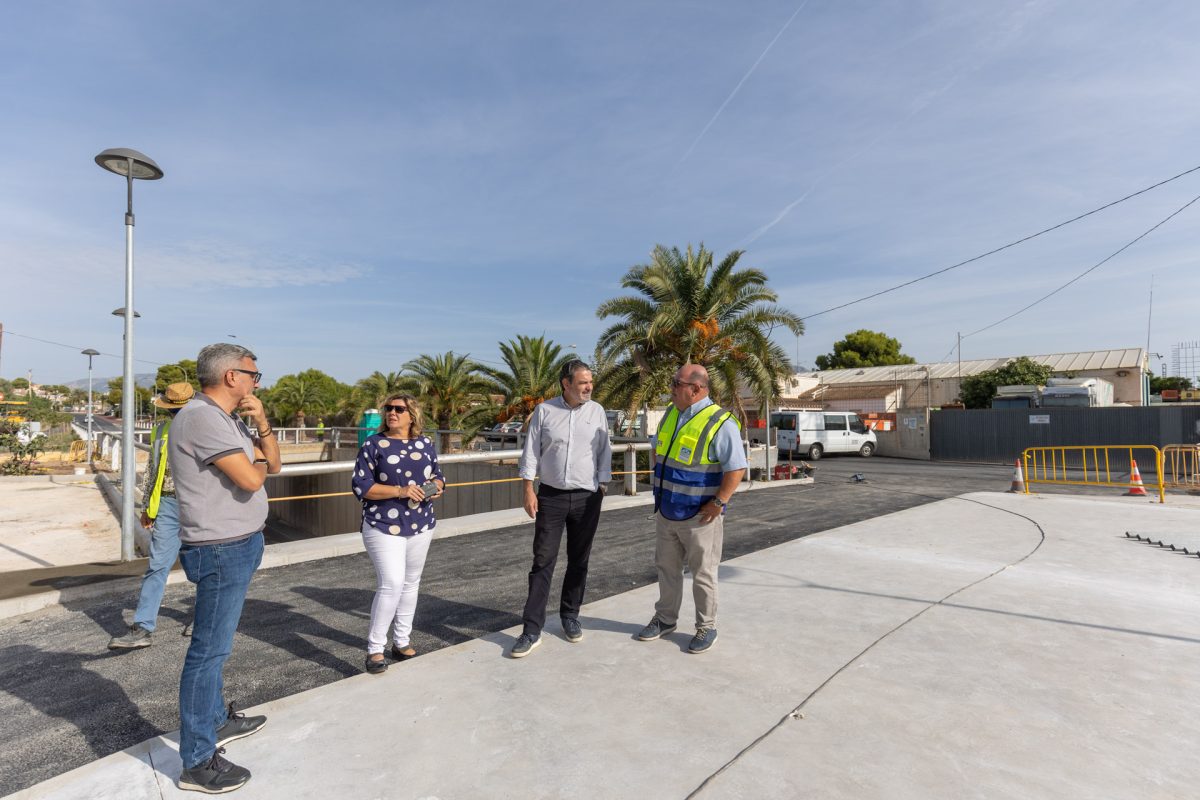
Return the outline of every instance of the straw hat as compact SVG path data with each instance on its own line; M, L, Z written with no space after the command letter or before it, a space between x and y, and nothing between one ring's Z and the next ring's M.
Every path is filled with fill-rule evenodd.
M182 382L168 385L162 394L155 397L152 402L156 407L169 410L182 408L194 397L194 389L191 384Z

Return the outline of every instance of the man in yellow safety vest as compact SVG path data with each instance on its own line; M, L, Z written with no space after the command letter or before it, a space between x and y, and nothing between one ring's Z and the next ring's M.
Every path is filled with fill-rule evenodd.
M152 436L149 460L141 487L144 506L141 516L142 526L151 530L149 565L142 579L134 619L127 633L111 639L107 647L113 650L142 648L152 645L151 634L155 629L168 575L177 558L180 549L178 504L166 454L170 425L175 413L191 400L195 390L188 382L168 385L163 393L153 399L154 405L168 411L170 416L156 427Z
M745 472L747 462L736 417L711 401L707 369L697 364L684 364L672 379L672 403L653 438L654 475L651 481L655 500L656 542L656 562L660 595L654 617L636 637L650 642L674 631L682 604L683 570L685 563L693 577L696 629L687 651L695 655L708 651L716 641L717 571L721 559L724 515L727 506Z

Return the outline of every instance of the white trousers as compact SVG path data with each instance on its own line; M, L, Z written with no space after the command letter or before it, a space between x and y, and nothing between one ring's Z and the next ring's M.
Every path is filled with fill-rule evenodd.
M383 653L390 625L394 647L403 648L409 645L420 580L433 533L429 531L412 536L399 536L382 533L364 522L362 532L365 548L374 566L377 578L375 595L372 603L367 650L368 654Z

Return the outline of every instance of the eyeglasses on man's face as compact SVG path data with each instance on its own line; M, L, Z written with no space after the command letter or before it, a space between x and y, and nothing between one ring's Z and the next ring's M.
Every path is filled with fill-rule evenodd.
M699 384L692 382L682 381L677 378L672 378L671 383L672 389L676 389L685 386L692 386L697 388L701 388Z
M230 370L251 376L255 384L260 383L262 376L261 372L238 368L234 368Z
M384 407L385 413L390 412L398 414L402 414L407 412L408 410L407 406L401 405L388 405Z

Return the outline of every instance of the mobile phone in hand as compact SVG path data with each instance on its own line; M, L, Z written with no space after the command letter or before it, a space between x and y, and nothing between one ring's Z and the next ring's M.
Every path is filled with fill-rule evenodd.
M421 489L426 499L435 496L439 491L439 486L436 481L430 480L422 485Z

